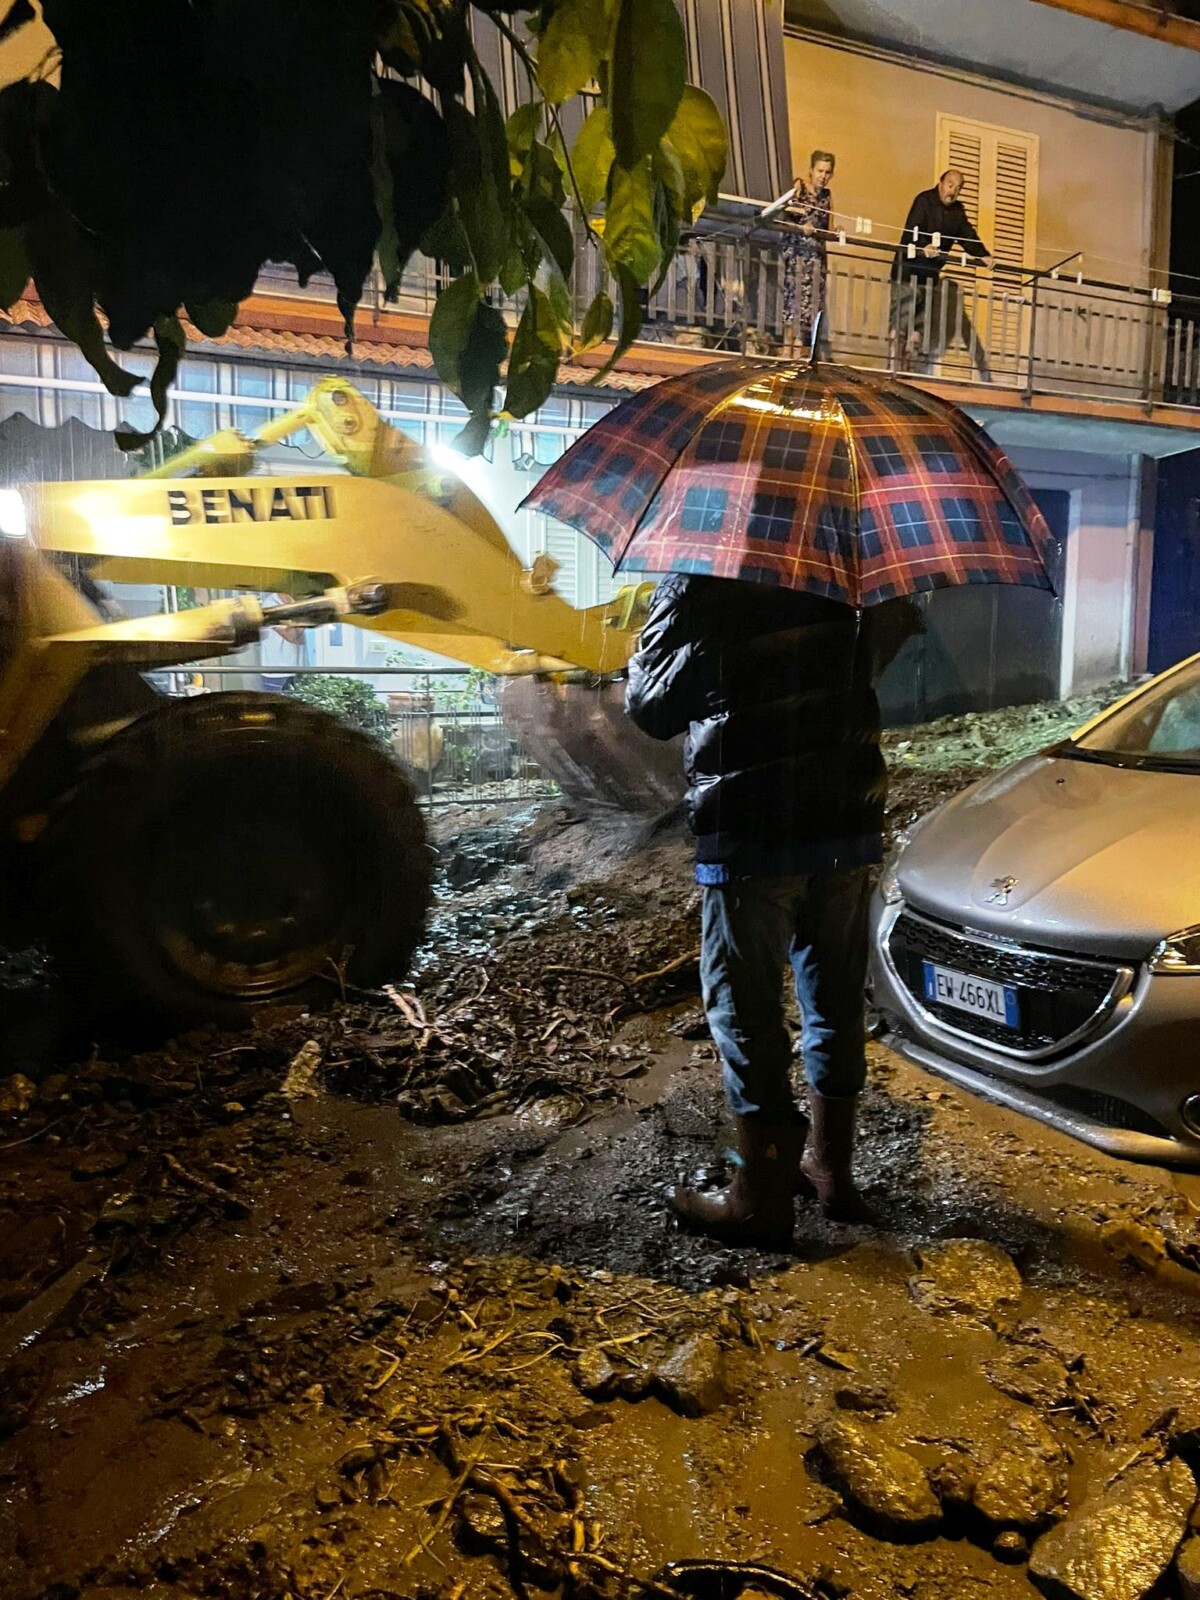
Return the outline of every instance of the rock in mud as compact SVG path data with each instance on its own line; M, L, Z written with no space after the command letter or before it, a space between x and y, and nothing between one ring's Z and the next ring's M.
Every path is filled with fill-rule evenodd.
M1088 1500L1079 1510L1039 1539L1033 1551L1029 1572L1053 1600L1143 1600L1167 1570L1183 1538L1197 1490L1191 1473L1181 1461L1173 1460L1165 1467L1150 1463L1134 1469L1110 1488Z
M995 1245L977 1239L954 1239L920 1248L916 1253L919 1271L909 1279L910 1294L915 1303L932 1314L969 1317L999 1330L1011 1327L1015 1322L1023 1287L1019 1271L1007 1253Z
M290 1100L318 1097L320 1093L317 1077L322 1061L321 1045L315 1040L308 1040L291 1060L281 1087L284 1097Z
M893 1396L885 1387L864 1382L853 1382L841 1385L834 1391L834 1402L838 1409L876 1418L892 1414L897 1410Z
M590 1349L583 1352L575 1363L573 1375L577 1387L587 1396L598 1399L609 1398L617 1389L618 1373L603 1351L596 1349Z
M1182 1600L1200 1600L1200 1537L1192 1537L1181 1549L1178 1556L1176 1568L1176 1576Z
M987 1521L1000 1528L1034 1529L1062 1516L1067 1504L1067 1459L1064 1451L1035 1413L1014 1415L1006 1442L980 1469L970 1501Z
M1023 1534L1015 1530L1008 1530L999 1534L993 1544L993 1553L998 1561L1008 1564L1019 1564L1029 1557L1029 1547Z
M1131 1217L1120 1217L1105 1224L1100 1231L1100 1238L1105 1247L1120 1260L1130 1261L1151 1271L1168 1258L1166 1239L1160 1230L1151 1228Z
M725 1371L724 1359L720 1346L710 1336L700 1336L679 1347L654 1370L655 1387L667 1404L685 1416L698 1417L715 1411L730 1398L730 1390Z
M36 1085L25 1074L15 1073L8 1077L0 1086L0 1116L15 1117L24 1115L32 1107L37 1095Z
M844 1412L835 1413L820 1425L816 1444L826 1467L847 1498L883 1526L916 1535L931 1535L941 1523L942 1509L923 1466L914 1456L890 1440L874 1425Z

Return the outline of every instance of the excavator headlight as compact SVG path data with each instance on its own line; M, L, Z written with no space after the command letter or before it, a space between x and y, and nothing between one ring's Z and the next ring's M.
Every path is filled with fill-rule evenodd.
M25 502L19 491L11 488L0 489L0 537L17 540L28 537L28 526Z

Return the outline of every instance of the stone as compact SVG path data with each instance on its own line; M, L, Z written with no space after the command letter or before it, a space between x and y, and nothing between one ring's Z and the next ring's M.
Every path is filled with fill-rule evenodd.
M849 1413L837 1412L819 1424L816 1446L832 1478L836 1481L845 1496L878 1523L913 1534L934 1534L942 1519L942 1507L919 1460L887 1437L878 1426Z
M616 1370L603 1351L596 1349L587 1349L579 1356L575 1364L573 1374L576 1385L583 1393L591 1398L607 1398L616 1391L618 1375Z
M1049 1594L1077 1600L1143 1600L1167 1570L1184 1536L1196 1494L1196 1484L1185 1464L1176 1459L1164 1467L1150 1462L1134 1468L1109 1488L1087 1500L1079 1509L1036 1541L1030 1564L1030 1573Z
M701 1335L678 1348L656 1367L653 1375L655 1387L665 1402L685 1416L696 1417L711 1413L729 1400L730 1392L724 1369L724 1358L720 1347L711 1336Z
M834 1391L834 1402L838 1409L857 1413L876 1418L892 1414L896 1411L896 1404L891 1394L885 1387L864 1382L842 1384Z
M317 1076L322 1063L322 1051L319 1043L313 1039L305 1043L291 1060L281 1087L283 1096L290 1101L320 1096L320 1089Z
M1200 1600L1200 1537L1192 1537L1181 1547L1176 1564L1176 1574L1181 1600Z
M919 1271L909 1279L909 1291L914 1303L933 1314L968 1317L998 1330L1010 1329L1015 1323L1023 1288L1021 1275L1009 1255L997 1246L977 1239L955 1239L920 1248L916 1253Z
M1059 1518L1067 1508L1067 1455L1035 1413L1017 1414L1011 1420L1006 1443L980 1467L970 1500L980 1515L995 1526L1032 1529Z
M1160 1230L1147 1227L1142 1223L1127 1216L1107 1222L1100 1230L1100 1238L1105 1247L1118 1258L1152 1270L1168 1258L1166 1239Z
M37 1087L28 1077L20 1073L14 1073L6 1079L0 1087L0 1116L18 1117L26 1114L33 1105L37 1095Z
M1019 1564L1029 1557L1029 1547L1024 1535L1018 1531L1009 1529L998 1534L993 1545L993 1553L998 1561L1008 1564Z
M1010 1347L983 1368L990 1383L1002 1393L1020 1402L1044 1410L1065 1407L1073 1398L1074 1391L1071 1377L1061 1359L1054 1353L1034 1348Z

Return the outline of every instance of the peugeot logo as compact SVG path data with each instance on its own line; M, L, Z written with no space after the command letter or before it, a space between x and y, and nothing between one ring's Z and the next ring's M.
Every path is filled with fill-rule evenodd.
M992 892L988 895L986 903L1004 906L1008 904L1012 891L1017 885L1018 881L1015 877L1005 876L992 881L990 887Z

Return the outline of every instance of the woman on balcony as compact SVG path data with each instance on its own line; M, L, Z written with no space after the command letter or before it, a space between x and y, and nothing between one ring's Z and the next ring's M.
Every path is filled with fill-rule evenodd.
M791 226L784 245L782 294L784 347L788 357L794 353L797 328L804 348L813 348L814 325L817 331L815 354L819 359L831 359L825 312L826 242L831 216L831 192L829 186L835 167L835 155L819 149L812 152L808 177L798 177L789 193L766 210L763 217L780 213Z

